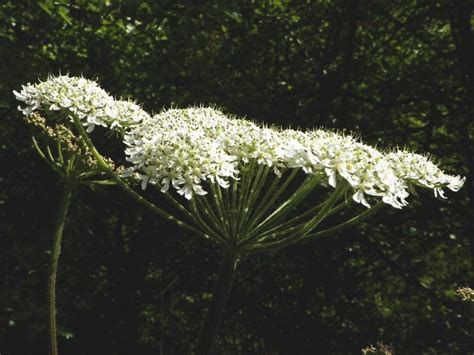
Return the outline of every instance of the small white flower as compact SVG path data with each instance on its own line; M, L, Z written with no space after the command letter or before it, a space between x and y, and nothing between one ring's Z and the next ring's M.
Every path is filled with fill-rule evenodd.
M370 206L370 205L366 200L364 196L364 193L360 190L358 190L353 196L353 200L358 203L360 203L365 206L369 208Z

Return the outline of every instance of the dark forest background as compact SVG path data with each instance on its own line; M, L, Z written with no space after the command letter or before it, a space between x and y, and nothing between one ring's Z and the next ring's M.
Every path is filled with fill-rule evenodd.
M302 128L323 127L347 130L363 137L364 142L382 147L404 146L419 152L429 152L444 170L469 178L461 191L444 200L436 199L430 191L420 191L401 212L387 207L357 229L307 245L244 259L215 344L217 354L360 354L362 348L379 341L391 345L397 354L471 354L474 350L474 305L459 301L454 290L461 286L474 286L474 151L473 94L474 82L473 3L469 1L430 0L316 1L243 1L3 0L0 5L0 354L48 354L46 291L52 224L56 211L58 178L31 148L30 131L21 118L12 91L24 83L46 78L48 74L68 73L98 80L104 88L118 97L134 97L151 113L172 105L215 104L230 112L263 122ZM115 188L94 191L84 188L75 192L64 237L58 280L59 344L61 354L186 354L194 343L220 260L220 252L207 241L193 237L153 216Z

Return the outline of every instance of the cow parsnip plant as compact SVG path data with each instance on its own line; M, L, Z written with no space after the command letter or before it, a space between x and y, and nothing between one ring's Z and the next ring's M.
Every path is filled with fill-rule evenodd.
M153 116L149 115L133 102L115 100L94 82L83 78L59 76L37 84L24 86L16 95L25 105L19 108L26 116L36 112L60 111L66 122L74 126L96 160L98 166L126 192L159 215L198 235L218 243L225 252L211 306L204 321L197 349L197 354L207 354L210 350L239 262L243 256L257 252L272 251L300 242L305 242L336 233L345 228L352 227L384 205L400 209L407 205L410 193L418 187L433 189L435 196L444 197L444 187L457 192L466 179L444 173L427 157L403 150L384 152L364 144L352 136L324 130L303 131L265 126L225 114L215 107L171 108ZM96 149L88 134L96 126L104 126L119 132L126 146L124 154L130 166L119 176ZM159 207L160 201L149 201L131 187L136 180L140 180L143 190L150 185L159 189L176 210L166 211ZM350 207L352 203L363 205L365 209L342 223L321 229L322 222L328 217ZM322 201L314 206L302 208L311 196L317 196Z

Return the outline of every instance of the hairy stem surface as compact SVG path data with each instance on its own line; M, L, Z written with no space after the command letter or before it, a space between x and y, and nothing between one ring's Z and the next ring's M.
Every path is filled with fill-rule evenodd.
M49 313L50 337L51 355L58 355L57 342L56 310L56 278L59 258L61 251L61 242L68 209L72 193L73 187L69 183L64 183L59 202L55 228L53 238L53 246L51 254L51 259L49 277Z

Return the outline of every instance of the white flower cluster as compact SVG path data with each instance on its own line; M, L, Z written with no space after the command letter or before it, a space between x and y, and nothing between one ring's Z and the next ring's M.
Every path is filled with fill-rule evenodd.
M329 185L335 186L339 177L347 180L354 190L353 200L369 207L365 195L380 197L386 203L400 209L406 204L410 186L418 185L434 189L435 193L443 197L442 188L447 187L456 192L463 184L465 179L445 174L423 156L402 151L386 154L359 142L350 136L319 130L307 132L261 127L249 121L227 116L215 108L205 107L194 107L185 109L169 109L145 120L139 125L134 126L126 133L125 138L127 160L133 164L132 170L139 173L144 189L147 183L159 184L165 193L171 185L189 200L195 194L201 195L206 194L202 183L206 181L215 182L226 189L229 185L229 178L237 179L239 175L239 166L253 159L258 163L273 167L275 173L279 174L281 168L301 168L306 174L325 174Z
M466 179L459 176L453 176L446 174L442 171L434 164L427 157L405 151L398 151L387 154L387 157L398 176L408 184L417 185L427 188L433 189L435 196L446 198L442 189L443 187L447 187L453 191L458 191L463 185Z
M225 188L229 186L228 177L237 178L239 171L237 170L238 158L234 153L242 155L238 147L231 147L237 135L245 133L245 129L238 129L237 125L241 123L248 126L248 133L252 131L252 124L245 121L235 121L236 125L231 127L232 121L220 112L210 108L193 108L186 110L172 109L161 113L143 122L126 133L124 141L128 147L125 151L127 158L133 165L134 170L141 173L142 187L145 188L147 183L160 184L165 193L171 184L181 194L189 199L195 194L202 195L206 193L202 188L201 182L208 180Z
M119 101L110 96L107 92L100 88L96 82L79 77L59 76L49 78L46 81L35 84L29 84L22 86L21 92L13 91L17 99L25 103L25 107L18 107L24 115L28 115L37 110L50 110L55 111L62 110L66 110L78 116L84 123L89 133L98 125L112 128L117 127L127 127L131 125L136 124L150 116L135 103L130 101Z
M252 160L272 168L277 176L283 168L300 168L307 174L318 174L326 177L329 185L335 187L338 179L345 179L354 190L353 199L357 202L369 207L366 196L374 196L397 208L404 207L410 190L414 185L433 189L436 196L444 197L443 186L457 192L462 186L466 178L447 175L425 157L404 151L397 151L386 154L362 143L350 136L319 130L305 132L288 129L284 130L270 127L263 127L246 120L231 117L212 107L195 107L184 109L170 109L152 117L133 102L115 100L96 83L83 78L59 76L37 84L23 86L21 92L14 91L17 98L25 103L27 107L19 108L26 116L37 110L63 110L76 115L83 121L89 132L97 125L111 127L126 127L124 139L127 159L132 165L128 172L139 174L144 189L148 183L158 184L163 192L168 191L170 185L186 198L191 199L195 194L202 195L207 193L202 186L204 182L216 183L226 189L229 185L229 179L238 179L241 166Z

